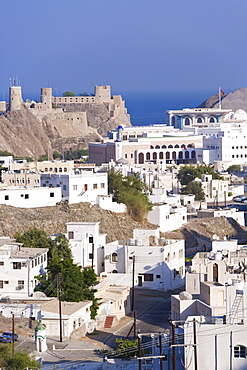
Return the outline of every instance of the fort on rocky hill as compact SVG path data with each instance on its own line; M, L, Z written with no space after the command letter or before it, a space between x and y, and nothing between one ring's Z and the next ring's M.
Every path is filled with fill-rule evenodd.
M102 139L102 135L106 135L107 131L121 125L131 126L130 118L125 107L125 104L120 95L111 96L110 86L95 86L95 96L85 97L52 97L52 88L41 88L41 102L29 100L23 102L22 95L21 86L10 86L9 108L0 117L0 149L9 151L19 156L27 156L37 159L43 154L51 153L55 150L61 153L65 150L87 149L87 143L90 141L98 141Z

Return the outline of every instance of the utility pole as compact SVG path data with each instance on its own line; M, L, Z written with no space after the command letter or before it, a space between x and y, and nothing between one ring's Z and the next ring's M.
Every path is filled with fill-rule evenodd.
M94 269L94 242L92 245L92 263L91 268Z
M160 360L160 370L163 370L163 366L162 353L162 335L160 331L159 336L159 344Z
M14 357L14 341L15 327L14 314L12 314L12 357Z
M133 325L134 337L134 341L136 338L136 318L137 314L136 316L136 310L134 310L134 321Z
M197 364L197 353L196 338L196 321L194 317L193 322L193 328L194 344L194 369L196 370L198 369Z
M138 359L139 365L139 370L142 370L142 359L140 358L141 356L141 336L142 335L138 334L138 353L139 361Z
M172 323L172 346L173 344L172 351L172 369L175 370L176 370L176 354L175 339L175 325L176 324Z
M132 297L131 304L131 311L135 310L134 309L134 297L135 291L134 293L135 282L135 278L134 280L135 274L135 256L133 256L132 259L133 263L132 272L132 292L131 299Z
M57 287L58 295L59 311L59 315L60 331L60 342L62 342L62 318L61 301L61 273L58 273L57 278Z

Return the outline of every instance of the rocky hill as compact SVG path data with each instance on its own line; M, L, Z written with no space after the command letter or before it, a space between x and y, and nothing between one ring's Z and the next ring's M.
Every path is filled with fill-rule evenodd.
M225 96L222 97L222 100L221 105L223 109L231 109L235 112L236 110L241 109L245 110L247 113L247 87L244 87L231 92ZM218 94L216 94L210 97L198 106L198 108L219 108L219 98Z
M76 127L69 122L68 124L64 119L64 127L66 128L61 129L61 123L58 119L54 119L53 114L49 114L39 119L28 109L24 108L20 110L9 112L0 116L0 149L8 151L18 156L28 156L38 160L42 154L52 153L54 150L58 150L61 154L63 150L71 149L87 149L87 143L90 141L101 140L101 136L96 129L78 122Z
M43 230L49 235L66 232L66 222L100 222L100 233L106 233L108 242L120 239L127 239L133 237L133 229L143 227L154 228L154 225L148 223L142 225L134 221L126 214L117 214L110 211L103 210L98 206L93 206L88 203L81 203L69 205L65 202L52 207L48 207L27 209L13 207L4 205L0 205L0 236L8 236L13 237L16 232L23 233L29 229L35 227Z
M96 128L98 133L102 135L102 136L106 136L108 131L114 129L120 125L131 126L130 120L130 116L126 112L125 108L120 107L117 117L113 118L111 117L107 107L108 103L96 104L81 104L61 104L59 105L67 110L65 111L70 111L74 112L79 111L86 112L87 116L88 124L92 127Z
M133 229L138 228L156 228L156 226L149 223L141 224L132 220L127 214L116 214L110 211L103 210L97 206L93 206L88 203L81 203L68 205L65 201L55 206L39 208L27 209L17 208L4 205L0 205L0 236L8 236L13 237L16 232L23 233L29 229L35 227L43 230L49 235L66 232L66 222L100 222L100 233L107 233L107 243L119 239L128 239L133 237ZM227 235L240 241L245 241L247 234L247 228L241 226L233 220L223 217L215 218L195 219L185 224L180 229L162 234L166 239L184 239L186 243L186 250L194 250L198 247L201 251L204 247L209 248L213 237L215 235L222 239Z
M214 218L199 218L189 222L179 229L170 232L164 233L164 238L179 239L184 239L187 252L198 250L202 251L203 249L209 250L211 247L211 240L217 237L222 240L227 236L230 238L236 239L240 242L247 242L247 227L240 226L236 221L230 218L220 217Z
M62 105L63 110L59 109L46 110L45 112L29 109L24 106L20 109L16 110L0 115L0 150L8 151L22 157L31 157L36 160L42 156L40 155L51 153L56 150L61 153L65 150L88 149L88 142L102 140L102 135L106 135L108 130L114 129L120 125L131 126L130 119L124 107L119 107L114 117L111 117L111 112L108 110L106 102L101 104L90 104Z

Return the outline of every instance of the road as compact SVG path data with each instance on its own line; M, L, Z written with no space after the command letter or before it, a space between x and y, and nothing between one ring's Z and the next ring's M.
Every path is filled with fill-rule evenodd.
M115 338L126 337L133 323L133 314L124 318L117 327L110 329L104 329L86 337L78 341L73 341L67 340L61 343L59 342L57 338L51 338L47 341L50 352L44 355L44 369L51 369L54 364L63 364L64 366L71 362L92 361L97 361L102 362L103 358L99 353L99 349L112 349L116 347ZM142 333L156 333L168 331L169 327L168 317L170 310L170 294L154 291L142 290L144 291L136 291L135 298L135 308L137 312L137 329ZM133 337L133 331L130 336ZM53 350L53 346L55 346L55 350Z

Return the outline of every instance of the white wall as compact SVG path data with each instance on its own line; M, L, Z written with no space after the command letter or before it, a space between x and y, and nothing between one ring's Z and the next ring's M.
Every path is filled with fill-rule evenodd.
M52 188L54 189L46 188L25 188L12 187L0 190L0 204L4 204L9 205L14 207L27 208L43 207L56 205L56 203L61 201L61 188Z

